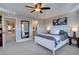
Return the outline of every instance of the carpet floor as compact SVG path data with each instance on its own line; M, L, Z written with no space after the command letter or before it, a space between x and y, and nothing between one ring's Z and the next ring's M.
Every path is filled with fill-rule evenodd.
M15 43L17 42L8 42L5 47L5 48L0 47L0 55L52 55L52 51L49 50L37 44L32 40L28 40L30 41L21 42ZM76 45L70 45L66 44L66 45L56 51L56 55L79 55L79 47L78 49Z

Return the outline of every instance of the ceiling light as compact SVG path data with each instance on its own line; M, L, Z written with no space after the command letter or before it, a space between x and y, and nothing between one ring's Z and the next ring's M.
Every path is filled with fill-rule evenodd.
M34 10L38 12L42 9L37 8Z

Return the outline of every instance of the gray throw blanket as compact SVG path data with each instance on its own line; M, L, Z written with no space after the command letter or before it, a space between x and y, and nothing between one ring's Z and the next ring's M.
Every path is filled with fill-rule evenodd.
M45 35L39 34L37 34L37 36L48 39L48 40L52 40L55 41L55 47L62 41L66 40L68 38L68 34L66 33L62 34L49 34L51 35L55 35L60 37L60 40L58 40L58 43L54 37Z
M43 35L39 34L37 34L37 36L48 39L48 40L52 40L55 41L55 48L58 44L55 38L50 36Z

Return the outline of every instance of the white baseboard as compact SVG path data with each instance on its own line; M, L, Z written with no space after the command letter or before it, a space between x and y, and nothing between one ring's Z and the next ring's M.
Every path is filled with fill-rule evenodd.
M22 42L30 40L32 40L32 38L26 38L24 39L18 40L15 42Z

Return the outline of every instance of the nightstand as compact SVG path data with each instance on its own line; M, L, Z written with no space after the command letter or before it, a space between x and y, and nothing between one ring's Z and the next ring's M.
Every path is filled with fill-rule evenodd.
M72 43L72 39L73 39L77 41L77 46L79 49L79 38L77 37L75 38L68 36L69 40L69 45L73 44Z

